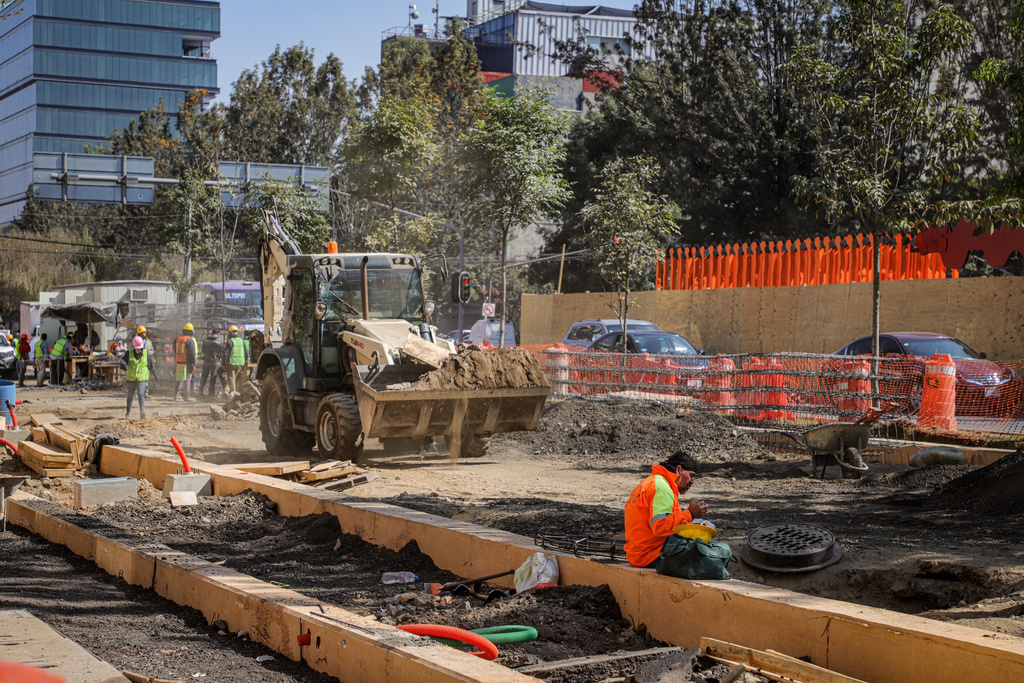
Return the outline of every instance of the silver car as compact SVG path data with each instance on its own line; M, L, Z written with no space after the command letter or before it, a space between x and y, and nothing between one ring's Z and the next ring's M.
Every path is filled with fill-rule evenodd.
M618 318L610 319L605 318L584 320L573 324L561 342L568 346L573 346L583 349L589 348L593 342L607 334L621 331L621 322ZM628 332L640 332L661 331L658 326L648 321L636 319L627 319Z

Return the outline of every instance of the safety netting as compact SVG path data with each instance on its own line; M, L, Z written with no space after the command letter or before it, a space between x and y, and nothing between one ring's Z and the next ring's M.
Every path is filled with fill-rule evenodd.
M529 347L541 360L556 396L604 397L625 396L677 403L682 407L718 413L738 423L788 430L819 423L868 421L895 429L901 436L919 438L942 435L947 440L1024 442L1024 361L994 362L989 360L884 356L880 358L788 353L782 354L687 356L596 352L558 345L550 347Z

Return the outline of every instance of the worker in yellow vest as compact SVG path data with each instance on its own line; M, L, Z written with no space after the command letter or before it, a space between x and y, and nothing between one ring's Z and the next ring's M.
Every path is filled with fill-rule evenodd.
M225 346L224 356L227 373L227 389L229 393L241 390L244 379L244 375L248 362L244 340L239 335L239 328L233 325L229 329L229 337Z
M198 355L197 343L194 337L194 326L190 322L184 326L182 334L175 340L175 355L176 369L175 378L178 384L174 400L183 400L182 392L184 388L184 399L188 401L194 401L192 394L192 387Z
M127 398L125 419L129 419L131 412L134 398L138 396L140 415L141 420L146 418L145 403L146 388L154 369L152 354L148 351L146 341L140 334L132 339L132 349L127 352L121 361L122 368L126 370L125 376L127 387Z
M68 331L65 337L57 341L53 346L50 353L51 363L51 386L55 383L59 386L63 384L65 369L65 362L70 359L72 343L71 344L74 332Z
M43 332L34 344L34 357L36 376L36 387L43 387L47 368L49 364L50 346L47 342L47 334Z

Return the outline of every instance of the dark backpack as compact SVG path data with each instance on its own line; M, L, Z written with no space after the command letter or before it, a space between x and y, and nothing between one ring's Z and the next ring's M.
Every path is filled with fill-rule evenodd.
M666 540L661 553L661 561L656 572L660 574L692 580L727 580L731 578L728 568L729 563L736 561L729 546L720 542L709 543L699 539L691 539L673 535Z

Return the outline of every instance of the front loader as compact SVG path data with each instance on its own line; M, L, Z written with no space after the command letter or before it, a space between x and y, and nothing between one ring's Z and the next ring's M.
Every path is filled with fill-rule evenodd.
M256 377L262 381L260 401L260 429L268 452L280 456L298 453L316 445L323 459L359 460L366 438L422 441L430 437L444 437L453 456L477 457L486 454L492 433L535 429L550 387L421 391L409 387L425 374L439 366L457 350L452 342L439 338L428 321L435 305L423 297L421 266L415 255L387 253L303 254L273 214L267 212L261 254L265 322L269 339L281 339L260 354Z

